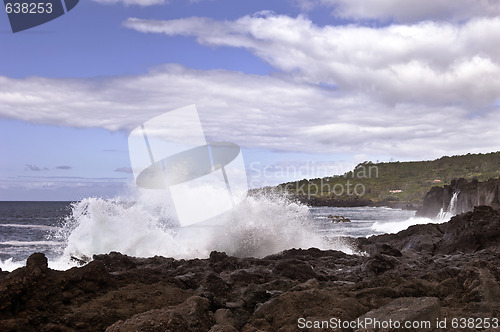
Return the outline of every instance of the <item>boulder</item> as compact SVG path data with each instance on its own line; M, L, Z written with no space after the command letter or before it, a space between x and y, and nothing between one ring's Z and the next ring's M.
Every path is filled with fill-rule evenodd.
M42 253L34 253L28 257L26 264L26 268L29 272L30 274L37 275L41 275L48 271L48 260L44 254Z

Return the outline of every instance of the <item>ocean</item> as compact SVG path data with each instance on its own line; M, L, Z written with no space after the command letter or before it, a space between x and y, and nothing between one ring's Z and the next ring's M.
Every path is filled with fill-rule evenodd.
M135 256L146 257L158 255L180 258L206 258L212 250L224 251L231 255L261 257L287 249L317 247L321 249L336 249L351 253L349 245L343 242L342 237L365 237L378 234L397 232L415 224L447 221L450 216L436 220L415 217L414 211L377 207L359 207L351 208L317 207L310 208L280 199L249 198L225 218L185 228L172 226L170 209L151 199L131 203L113 199L88 198L79 202L0 202L0 269L11 270L24 265L29 255L35 252L43 252L48 258L50 267L62 270L76 265L76 261L70 258L86 259L95 254L116 251ZM331 216L342 216L351 222L332 222Z
M57 231L61 229L65 219L71 214L71 204L68 202L0 202L0 260L3 261L10 259L17 261L24 260L33 252L44 252L50 258L54 258L61 254L61 248L65 245L64 241L57 240L54 235Z

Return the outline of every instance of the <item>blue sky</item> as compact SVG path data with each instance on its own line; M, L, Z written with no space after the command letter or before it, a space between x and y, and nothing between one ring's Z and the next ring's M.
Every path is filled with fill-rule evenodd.
M500 28L500 6L494 2L479 2L470 0L421 2L411 1L284 0L278 1L190 0L85 0L64 16L36 28L12 34L5 12L0 15L0 200L75 200L90 196L113 196L123 193L132 180L127 143L128 133L139 124L164 112L195 103L209 140L236 142L243 148L248 174L254 186L344 172L363 160L422 160L463 153L497 151L500 90L500 47L496 41ZM287 165L298 171L284 175L278 171Z

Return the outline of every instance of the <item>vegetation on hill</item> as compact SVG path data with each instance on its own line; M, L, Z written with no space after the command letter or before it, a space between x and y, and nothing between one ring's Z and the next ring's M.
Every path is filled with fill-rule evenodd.
M293 195L341 201L346 201L356 199L370 200L374 203L390 203L405 202L417 204L421 203L426 193L434 186L443 186L449 184L453 179L464 178L468 180L475 180L484 181L490 178L500 178L500 152L485 154L470 154L459 156L444 157L431 161L407 162L394 162L380 163L364 162L356 166L354 170L341 175L323 178L307 179L282 184L275 188Z

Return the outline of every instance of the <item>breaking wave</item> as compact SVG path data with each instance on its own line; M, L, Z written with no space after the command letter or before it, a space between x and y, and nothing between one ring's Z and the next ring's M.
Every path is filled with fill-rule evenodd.
M66 269L75 265L74 259L87 261L94 255L116 251L136 257L149 257L158 255L180 259L207 258L211 251L222 251L230 255L241 257L262 257L293 248L304 248L334 249L352 253L348 245L340 241L327 240L310 228L312 219L307 206L292 202L282 197L272 197L266 196L248 197L230 212L207 221L186 227L178 227L173 209L162 194L142 191L138 189L133 199L112 198L114 199L88 198L73 204L72 211L61 230L54 236L54 240L67 242L58 260L48 263L54 269Z

